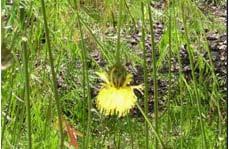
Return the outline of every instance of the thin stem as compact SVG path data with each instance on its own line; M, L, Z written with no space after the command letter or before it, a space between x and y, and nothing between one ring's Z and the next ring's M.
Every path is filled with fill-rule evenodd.
M132 20L132 22L134 25L134 29L137 30L136 23L134 18L133 15L132 15L126 0L124 0L126 8L127 8L128 13L130 16Z
M132 129L133 131L132 124L129 114L127 117L128 126L128 130L130 134L131 142L131 149L134 149L134 142L133 144L134 140L133 133Z
M23 56L24 73L25 85L24 83L25 91L25 96L26 108L27 120L28 136L28 148L31 149L32 147L32 135L31 126L30 103L30 93L29 80L28 63L28 56L27 41L26 39L22 40ZM26 32L24 18L25 20L25 10L23 6L20 10L20 16L22 27L22 34L24 37L22 38L26 38L25 35Z
M62 113L61 106L58 93L57 87L57 83L56 74L54 68L54 62L52 54L51 45L49 34L49 29L48 29L46 13L45 8L45 4L44 0L41 0L41 4L43 16L44 21L45 33L47 42L49 58L51 70L53 86L54 96L56 103L57 110L58 114L58 120L60 132L60 148L62 149L64 144L63 125L62 122L62 115L61 117Z
M122 8L123 2L123 0L120 0L119 3L119 13L118 28L118 33L117 44L116 59L116 63L117 65L121 65L121 61L120 50L120 38L121 26L122 16L122 12L123 6Z
M138 103L136 103L137 106L144 118L148 124L152 131L155 136L156 136L156 140L160 142L162 146L162 148L165 148L165 145L162 140L158 134L156 130L152 125L150 122L150 121L142 109Z
M77 23L79 24L77 24L80 28L80 36L82 43L83 48L82 53L82 59L83 59L82 61L83 65L82 70L83 74L82 77L83 93L83 99L87 98L86 97L86 83L85 79L86 81L85 64L85 54L83 52L85 47L84 46L84 42L81 30L81 24L83 21L81 19L79 14L78 13L79 9L80 11L80 1L74 0L74 7L73 7L76 12L77 16ZM87 125L85 121L85 115L86 111L84 110L83 109L82 118L83 116L82 124L84 127L84 131L86 131L86 137L83 137L82 142L82 148L86 148L86 143L88 139L86 138L88 137L87 130ZM85 109L86 109L85 103L83 101L82 106L83 104L82 108Z
M172 38L171 34L172 30L172 26L171 13L170 3L167 5L169 5L168 7L169 11L168 9L169 13L169 28L168 26L169 34L169 79L168 94L168 100L167 98L168 102L167 106L168 110L168 111L169 113L170 111L170 102L171 94L172 78L171 71L171 67L172 63L171 65L172 50L172 46L171 39L172 41L171 37ZM170 124L170 114L168 113L168 117L167 121L168 127L168 133L170 130L170 126L169 128Z
M79 19L77 19L80 31L80 33L82 44L82 50L81 48L83 63L83 74L84 86L83 84L84 88L84 89L85 94L87 90L87 111L88 109L87 121L86 138L86 147L84 148L90 148L90 133L91 117L91 105L92 107L91 98L91 94L89 82L89 78L87 64L87 53L83 37L82 25L81 21L82 23L79 13L77 9L76 14L77 12L77 18ZM86 95L84 95L84 98L86 98Z
M187 49L189 57L191 67L191 71L194 87L194 92L197 103L197 108L200 119L200 123L201 129L202 140L203 148L207 148L207 145L205 131L204 126L202 118L201 110L199 100L202 99L198 97L199 94L198 93L196 83L196 79L194 70L194 66L193 53L191 50L190 44L191 45L189 37L188 33L189 34L187 26L187 19L185 15L187 14L185 14L184 5L184 1L182 1L183 3L180 3L180 5L182 12L182 19L184 27L186 42L187 40Z
M181 95L177 98L179 99L181 105L183 105L183 100L182 96L184 88L183 89L182 79L180 78L183 78L183 74L182 73L183 69L181 68L183 68L181 60L181 57L179 53L177 54L176 55L178 60L179 68L179 78L178 82L179 86L179 95ZM178 32L179 32L177 28L177 24L178 24L176 19L174 21L175 32L173 37L175 38L174 40L178 42L174 45L177 46L174 48L178 49L180 48L179 45L181 45L180 40L178 36ZM176 13L175 14L175 9L173 6L173 17L176 18L177 18L178 17ZM184 137L182 137L181 140L181 148L183 148ZM180 115L182 119L184 118L183 113L184 113L183 111L183 107L180 114ZM184 121L185 120L181 120L181 128L182 130L184 123L183 125ZM173 1L174 3L176 2L174 1ZM172 15L171 12L170 14Z
M149 96L148 91L149 91L148 78L148 73L147 68L148 70L147 63L146 59L147 59L146 55L145 38L145 28L144 11L144 5L142 1L141 3L142 19L142 39L141 37L142 42L143 56L144 62L143 66L144 72L144 111L147 115L148 113L148 100ZM148 149L149 147L149 137L148 128L148 124L145 120L145 148Z
M113 27L114 29L116 25L115 18L113 10L111 10L111 14Z
M170 99L171 95L171 87L172 81L171 83L172 78L171 71L171 67L172 63L171 65L172 50L171 39L172 41L171 37L172 39L171 34L171 29L172 31L171 22L171 11L169 8L169 84L168 95L168 99Z
M152 19L151 8L150 4L148 4L148 9L150 25L151 42L152 54L153 71L153 79L154 95L154 103L155 119L155 129L157 133L158 131L158 126L159 128L158 123L159 123L158 120L158 91L157 78L157 74L156 61L157 63L156 56L156 51L154 41L154 36L153 23ZM155 148L157 149L158 147L158 142L156 138L155 143Z
M217 91L218 83L215 72L214 71L214 66L212 58L209 47L207 46L206 46L208 58L209 58L210 66L211 66L210 69L212 76L213 81L212 86L213 86L211 92L213 97L212 100L214 100L216 103L218 114L219 118L218 116L218 137L220 137L222 132L222 126L221 124L223 120L220 108L220 104L218 100L216 102L217 97L214 96L216 96L215 93L216 89ZM208 45L207 40L206 34L203 34L204 42L205 40L205 45ZM203 24L201 20L198 20L201 25L202 29L203 31L204 29ZM198 9L200 13L198 13L198 16L201 17L201 11ZM221 148L221 142L219 145L219 148ZM197 7L196 4L195 6Z
M120 149L121 143L121 131L120 120L116 120L118 121L117 124L118 122L117 127L118 139L117 144L117 148Z

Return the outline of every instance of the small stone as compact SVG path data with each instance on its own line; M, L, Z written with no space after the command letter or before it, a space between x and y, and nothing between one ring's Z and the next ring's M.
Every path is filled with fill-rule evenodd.
M185 66L183 69L184 72L190 71L191 70L190 66Z
M219 38L218 35L214 33L214 34L209 35L207 38L207 40L217 40Z
M222 45L218 46L218 49L223 50L227 49L227 45Z

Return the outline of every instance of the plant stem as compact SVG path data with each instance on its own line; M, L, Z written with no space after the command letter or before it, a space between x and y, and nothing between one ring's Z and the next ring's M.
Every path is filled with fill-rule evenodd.
M121 145L121 131L120 120L116 120L118 121L117 124L118 122L117 127L118 139L117 144L117 148L120 149Z
M116 59L116 63L118 66L121 65L121 61L120 50L120 39L121 25L122 18L123 0L120 0L119 3L119 12L118 27L118 33L117 44Z
M31 149L32 147L32 135L31 126L30 103L30 95L29 80L28 63L28 54L27 43L27 39L22 39L22 43L23 55L24 74L25 84L24 83L25 91L25 96L26 108L27 120L28 136L28 148ZM24 7L21 7L20 12L20 17L22 26L22 34L24 37L21 38L26 38L25 35L26 31L25 26L25 11Z
M87 107L88 113L87 118L87 122L86 139L86 147L84 148L90 148L90 135L91 137L90 133L91 117L91 93L90 89L89 80L87 64L87 53L84 41L82 28L81 19L77 8L77 18L79 19L77 19L80 31L80 34L82 43L82 47L81 52L82 52L83 68L83 80L84 92L87 92ZM84 98L86 98L86 94L85 93Z
M154 38L153 23L152 19L151 8L150 4L148 4L148 9L150 25L151 42L152 55L153 71L153 77L154 93L154 103L155 119L155 130L158 134L158 122L159 124L158 119L158 91L157 78L157 74L156 61L157 63L156 56L156 51L154 42ZM158 141L159 140L155 139L155 148L157 149L158 147Z
M133 144L134 140L133 133L132 129L133 131L132 124L129 114L127 117L128 126L128 130L130 134L131 142L131 149L134 149L134 142Z
M171 92L172 80L171 69L172 63L171 65L172 50L172 46L171 39L172 41L171 37L172 38L171 34L172 30L172 24L171 15L171 11L170 4L168 4L169 18L169 28L168 26L169 34L169 82L168 86L169 84L168 89L168 100L167 98L168 102L167 106L168 110L167 109L168 113L168 117L167 121L168 129L168 134L171 128L170 127L170 113L169 115L170 109L170 104Z
M44 0L41 0L41 4L43 16L44 21L45 33L47 42L49 58L51 70L53 86L54 96L56 103L57 110L58 114L58 120L60 132L60 148L62 149L64 144L63 126L62 121L62 115L61 117L62 113L61 106L59 105L61 105L58 93L57 87L57 83L56 74L54 68L54 62L52 54L51 45L49 34L49 29L48 29L46 13L45 8L45 4Z
M138 103L136 103L137 106L144 118L148 124L151 129L153 133L156 137L157 141L159 141L161 144L163 149L164 147L165 149L165 145L162 140L158 134L156 130L152 125L150 122L150 121L142 109Z
M126 8L127 8L128 13L130 16L132 20L132 22L134 26L135 32L137 30L136 23L134 17L132 15L126 0L124 0Z
M185 90L182 83L183 73L182 75L183 67L181 60L181 57L179 53L177 53L176 56L178 60L179 68L179 77L178 81L179 87L179 92L178 92L180 96L179 97L180 105L183 105L183 97L182 99L183 90ZM178 49L181 47L178 45L181 45L180 40L178 36L179 29L177 28L178 22L177 24L177 19L173 19L174 21L174 25L175 29L174 34L173 36L175 41L177 41L175 45L175 48ZM181 120L181 128L182 130L184 123L183 125L184 121L183 119L186 118L183 115L184 112L183 111L184 108L182 108L180 115L182 119ZM183 148L184 137L181 138L180 148ZM176 12L174 7L173 8L173 17L176 18L178 17L176 13L174 12ZM174 5L176 5L175 2L176 1L172 1L174 2Z
M83 38L81 34L81 22L83 22L80 17L78 13L78 12L80 9L80 1L74 0L74 6L73 8L75 9L77 17L77 27L80 27L80 36L82 43L83 47L84 46L84 42ZM83 99L87 98L86 97L86 84L85 77L86 79L85 72L85 63L84 59L85 59L83 52L82 53L82 59L83 57L82 61L83 65L82 70L83 74L82 72L83 75L82 76L83 92ZM84 133L86 130L86 134L87 132L87 125L85 121L85 115L86 111L84 110L83 109L82 118L83 116L82 123L83 127L84 125ZM82 142L82 148L87 148L85 147L86 145L88 135L87 133L86 136L87 137L83 137ZM82 106L83 107L81 108L86 109L85 103L83 101ZM84 47L83 48L84 50Z
M194 68L193 51L192 53L190 45L190 40L188 34L189 34L187 26L187 20L184 8L184 7L188 4L184 5L185 1L183 0L184 1L180 2L180 6L182 11L182 19L184 27L186 42L187 40L187 49L189 57L191 68L192 77L194 86L194 92L197 104L197 108L200 119L201 132L202 138L202 142L203 148L207 148L207 145L205 131L204 126L202 118L201 110L199 100L202 99L198 97L199 94L197 90L196 82L195 71L194 73Z
M142 1L141 3L142 19L142 39L141 37L142 42L143 56L144 62L143 66L144 72L144 113L145 111L147 117L148 112L148 100L149 96L148 91L149 91L148 78L148 73L147 68L148 70L147 64L147 60L146 62L147 57L146 56L145 39L145 28L144 11L144 5ZM148 137L149 139L148 128L148 124L145 120L145 148L148 149L149 147L149 141Z

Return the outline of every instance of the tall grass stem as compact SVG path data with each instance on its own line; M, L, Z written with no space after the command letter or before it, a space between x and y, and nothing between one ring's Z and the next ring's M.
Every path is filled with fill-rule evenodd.
M120 35L121 37L120 33L121 35L121 30L122 16L123 2L123 0L120 0L119 3L119 11L118 22L118 26L117 30L118 34L117 41L117 47L116 51L117 49L116 54L116 63L117 65L121 65L121 61L120 48L121 44L120 46L120 37L121 39Z
M142 40L143 57L144 61L143 65L144 73L144 113L145 111L147 117L148 112L148 101L149 95L148 90L149 92L148 76L148 72L146 52L145 41L145 21L144 16L145 18L144 13L144 4L145 3L141 2L142 21L142 36L141 40ZM145 148L148 149L149 147L149 141L148 124L146 120L145 123Z
M26 36L25 19L25 11L24 7L21 7L20 10L20 16L22 32L23 37L22 38L22 42L23 58L24 73L25 81L24 79L25 94L26 112L27 116L27 120L28 138L28 148L31 149L32 147L32 135L31 120L30 97L29 77L28 63L29 59L28 57L27 40Z
M90 133L91 117L91 94L89 80L88 70L87 63L87 53L84 41L84 39L81 20L80 17L78 10L78 8L76 12L77 14L77 19L79 27L80 32L80 36L82 44L82 49L81 49L83 64L83 82L84 92L87 93L87 109L88 113L87 118L87 122L86 137L85 148L90 148L90 137L91 137ZM86 93L84 96L84 100L86 97Z
M155 136L157 140L158 141L159 141L163 149L164 147L165 149L165 145L161 138L156 130L152 125L149 119L144 112L138 103L136 103L137 106L144 118L148 124L151 129L151 130Z
M56 103L57 111L58 115L58 119L60 135L60 148L63 149L64 145L64 136L63 132L62 115L61 105L60 101L57 88L57 83L56 74L54 68L54 60L52 54L51 44L49 35L49 31L47 21L45 6L45 4L44 0L41 0L41 4L43 16L45 32L47 42L48 50L49 59L50 63L52 78L53 86L54 96Z
M170 103L172 83L172 77L171 70L172 64L171 60L172 56L172 34L171 36L172 30L172 16L171 11L170 4L168 4L169 18L169 24L168 28L169 32L169 47L168 51L169 55L168 62L169 60L169 77L168 92L168 97L167 102L168 102L167 106L168 110L167 109L168 113L168 117L167 121L168 129L168 134L171 128L170 127L170 113L169 115L170 109Z
M157 64L156 55L156 50L154 40L154 35L153 24L151 10L151 6L152 5L148 4L148 9L150 25L151 44L152 54L153 71L153 76L152 74L153 80L154 96L154 105L155 121L155 130L158 134L159 125L158 114L158 92L157 73L156 62ZM155 139L155 148L157 149L158 147L158 141L159 140Z
M187 49L190 62L191 70L192 77L194 86L194 95L197 103L195 104L197 104L197 108L200 119L201 133L202 138L202 142L203 148L207 148L207 144L205 132L203 121L202 117L200 104L199 100L201 99L199 96L199 94L197 90L195 71L194 73L194 68L193 51L191 49L191 45L189 37L189 33L187 25L187 16L186 18L187 13L185 13L184 7L187 6L187 2L186 0L182 0L182 2L180 2L180 7L182 11L182 19L184 27L186 41L187 43Z

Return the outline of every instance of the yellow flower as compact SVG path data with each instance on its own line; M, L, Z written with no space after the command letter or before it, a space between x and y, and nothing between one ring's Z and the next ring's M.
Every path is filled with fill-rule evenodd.
M118 115L119 117L124 116L134 107L137 101L137 98L132 90L137 89L139 90L143 87L139 86L130 86L129 84L132 80L132 75L125 72L123 68L112 67L114 68L108 73L97 73L99 76L104 82L97 96L96 103L97 108L101 111L100 112L107 116L110 115Z

